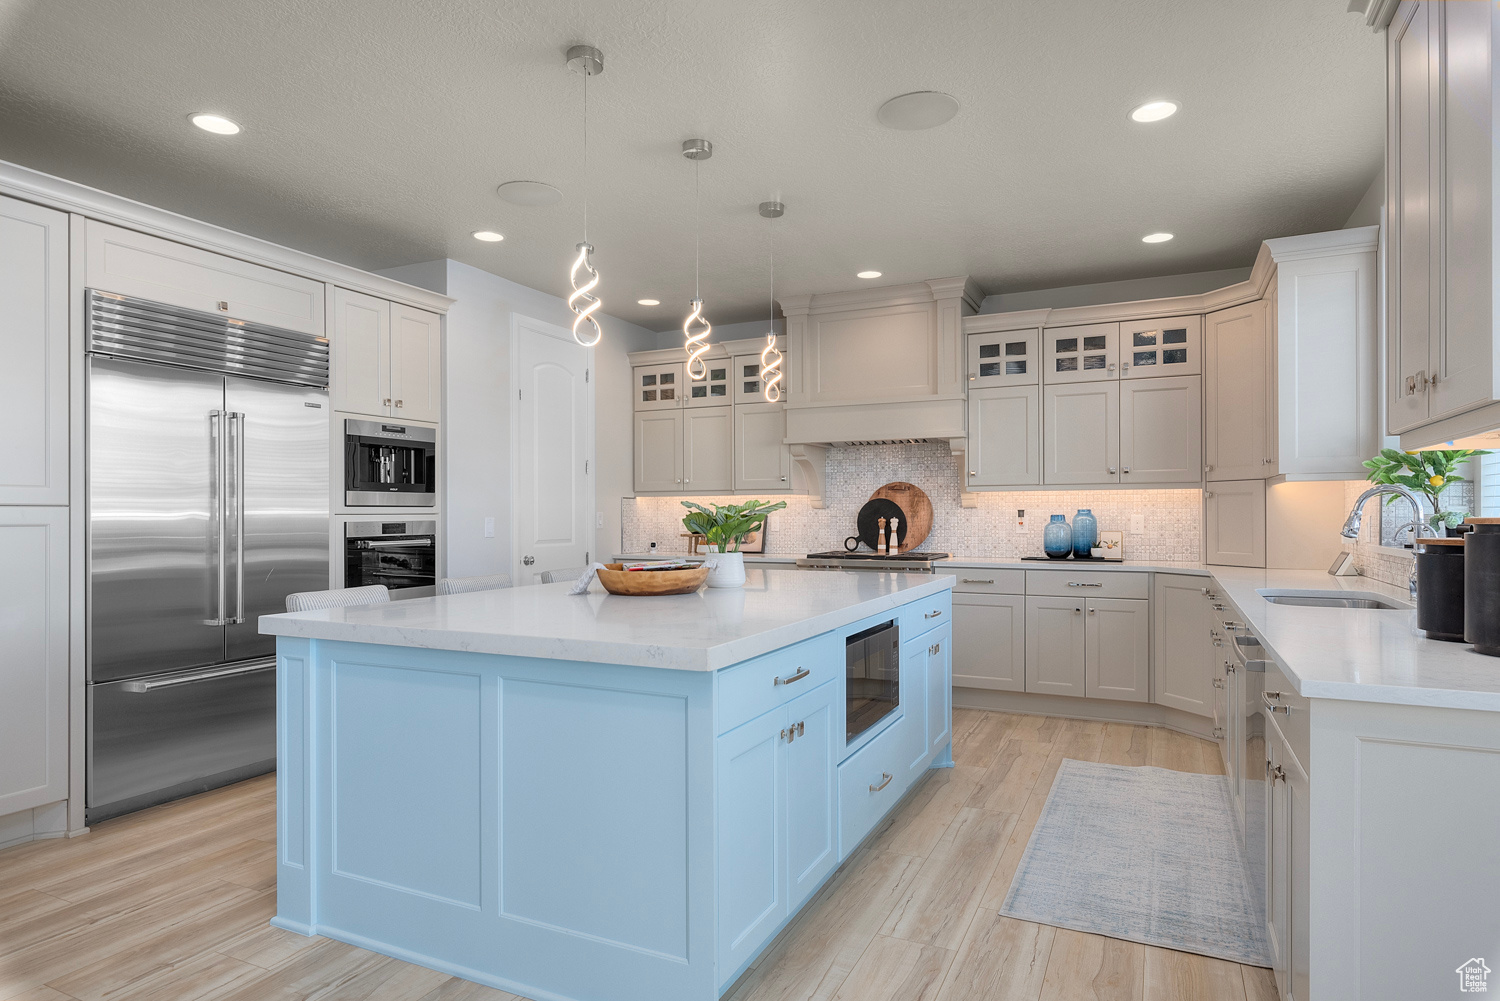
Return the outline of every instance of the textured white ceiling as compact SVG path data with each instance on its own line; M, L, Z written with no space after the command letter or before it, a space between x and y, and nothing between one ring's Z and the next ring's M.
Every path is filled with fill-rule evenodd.
M702 164L702 293L715 323L752 319L767 312L767 228L777 226L777 292L790 294L854 288L858 269L882 270L881 284L970 273L988 293L1249 265L1261 239L1341 226L1378 169L1382 153L1383 43L1335 0L957 0L925 4L898 0L569 0L150 0L0 0L0 157L371 270L447 256L559 295L581 226L581 82L563 63L566 46L583 40L604 50L607 70L590 83L590 228L606 311L659 330L675 326L693 293L692 164L678 153L683 138L709 137L716 155ZM928 132L895 132L877 125L874 111L889 97L921 88L951 92L964 105L955 120ZM496 184L523 177L559 185L566 197L556 206L524 209L498 200ZM1177 117L1145 127L1127 119L1133 105L1162 96L1183 103ZM187 114L220 111L246 127L240 137L216 137L190 127ZM756 203L775 196L787 202L787 215L773 224L757 216ZM469 233L498 228L505 242L480 245ZM1159 229L1178 237L1151 247L1138 238Z

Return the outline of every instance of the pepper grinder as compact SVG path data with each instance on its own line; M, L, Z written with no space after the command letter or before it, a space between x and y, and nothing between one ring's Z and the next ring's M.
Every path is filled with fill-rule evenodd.
M878 519L877 543L877 553L883 555L887 554L887 544L886 531L887 519L883 517Z
M900 545L898 529L900 519L895 517L890 518L889 553L893 555L900 553Z

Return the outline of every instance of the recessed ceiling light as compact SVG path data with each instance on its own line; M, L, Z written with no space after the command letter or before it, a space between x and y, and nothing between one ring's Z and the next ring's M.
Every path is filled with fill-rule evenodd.
M946 123L956 115L960 107L959 102L951 95L933 91L919 91L898 96L887 101L877 110L877 121L890 128L900 130L918 130L929 129Z
M513 204L531 207L555 204L562 199L562 192L554 186L543 182L527 180L516 180L499 185L497 192L501 199Z
M219 115L208 113L198 113L190 116L190 121L199 128L212 133L222 135L233 135L241 132L241 126L229 119Z
M1174 238L1174 234L1165 232L1155 232L1142 237L1142 242L1151 243L1161 243L1169 241Z
M872 279L882 277L882 272L873 270L865 270L857 273L857 277L863 279Z
M499 242L504 239L503 235L497 232L484 230L485 231L475 231L472 235L475 239L484 242Z
M1170 117L1179 110L1179 106L1176 102L1163 100L1145 103L1135 108L1130 114L1131 119L1140 123L1147 123L1159 121Z
M660 305L660 300L647 298L645 299L639 299L637 304L644 306L655 306Z

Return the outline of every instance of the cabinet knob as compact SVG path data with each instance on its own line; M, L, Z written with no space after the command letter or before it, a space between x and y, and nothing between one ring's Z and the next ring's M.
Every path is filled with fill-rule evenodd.
M1263 464L1270 464L1274 461L1270 458L1263 458Z
M1074 613L1077 614L1081 614L1082 612L1082 608L1080 607L1075 607Z
M1276 765L1272 771L1271 776L1273 783L1277 781L1286 782L1286 775L1284 770L1281 765Z
M1204 472L1211 472L1214 467L1208 464L1204 464Z
M1115 474L1117 471L1116 467L1111 466L1107 468L1109 474Z
M1215 494L1211 491L1205 490L1204 495L1205 499L1210 499L1214 498Z
M977 476L977 472L972 470L970 471L969 472L969 476L973 477Z
M787 480L787 477L783 475L780 478L781 481L784 482Z
M399 399L395 401L395 407L399 408L403 407L403 401Z
M1096 614L1096 609L1092 608L1091 607L1088 611L1088 615L1092 616Z
M1215 727L1213 730L1213 735L1215 739L1222 739L1224 736L1224 732L1223 728L1219 727Z
M1131 471L1130 467L1124 466L1122 469L1122 473L1129 474Z
M1116 370L1116 364L1110 363L1107 368L1107 371L1112 372Z
M392 401L391 398L385 398L382 405L388 407L392 405Z
M217 301L217 307L219 311L228 311L229 307L229 303L226 301Z

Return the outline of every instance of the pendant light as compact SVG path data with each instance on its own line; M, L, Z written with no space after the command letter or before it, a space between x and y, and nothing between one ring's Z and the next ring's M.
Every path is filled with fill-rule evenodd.
M699 211L699 162L712 157L712 143L705 139L689 139L682 144L682 155L694 162L695 200L695 295L691 303L691 311L684 321L685 349L688 357L687 373L691 381L700 381L708 376L708 368L702 357L710 350L708 342L712 326L703 314L703 301L699 292L699 250L700 234Z
M771 230L770 249L770 327L766 336L766 344L761 353L760 379L763 384L763 397L767 403L778 403L782 398L781 382L784 376L781 370L784 355L776 346L776 334L774 326L776 303L774 295L774 225ZM767 201L760 204L758 208L760 216L773 220L779 218L784 214L785 206L781 201Z
M568 68L583 75L583 240L576 245L577 255L570 269L569 280L573 290L567 301L569 307L575 314L572 333L577 343L585 347L594 347L602 338L602 329L593 314L601 307L601 299L592 293L599 283L599 274L589 258L594 248L587 239L588 173L587 102L588 78L603 73L602 51L588 45L576 45L569 48L566 55ZM580 272L586 273L587 278L580 284Z

